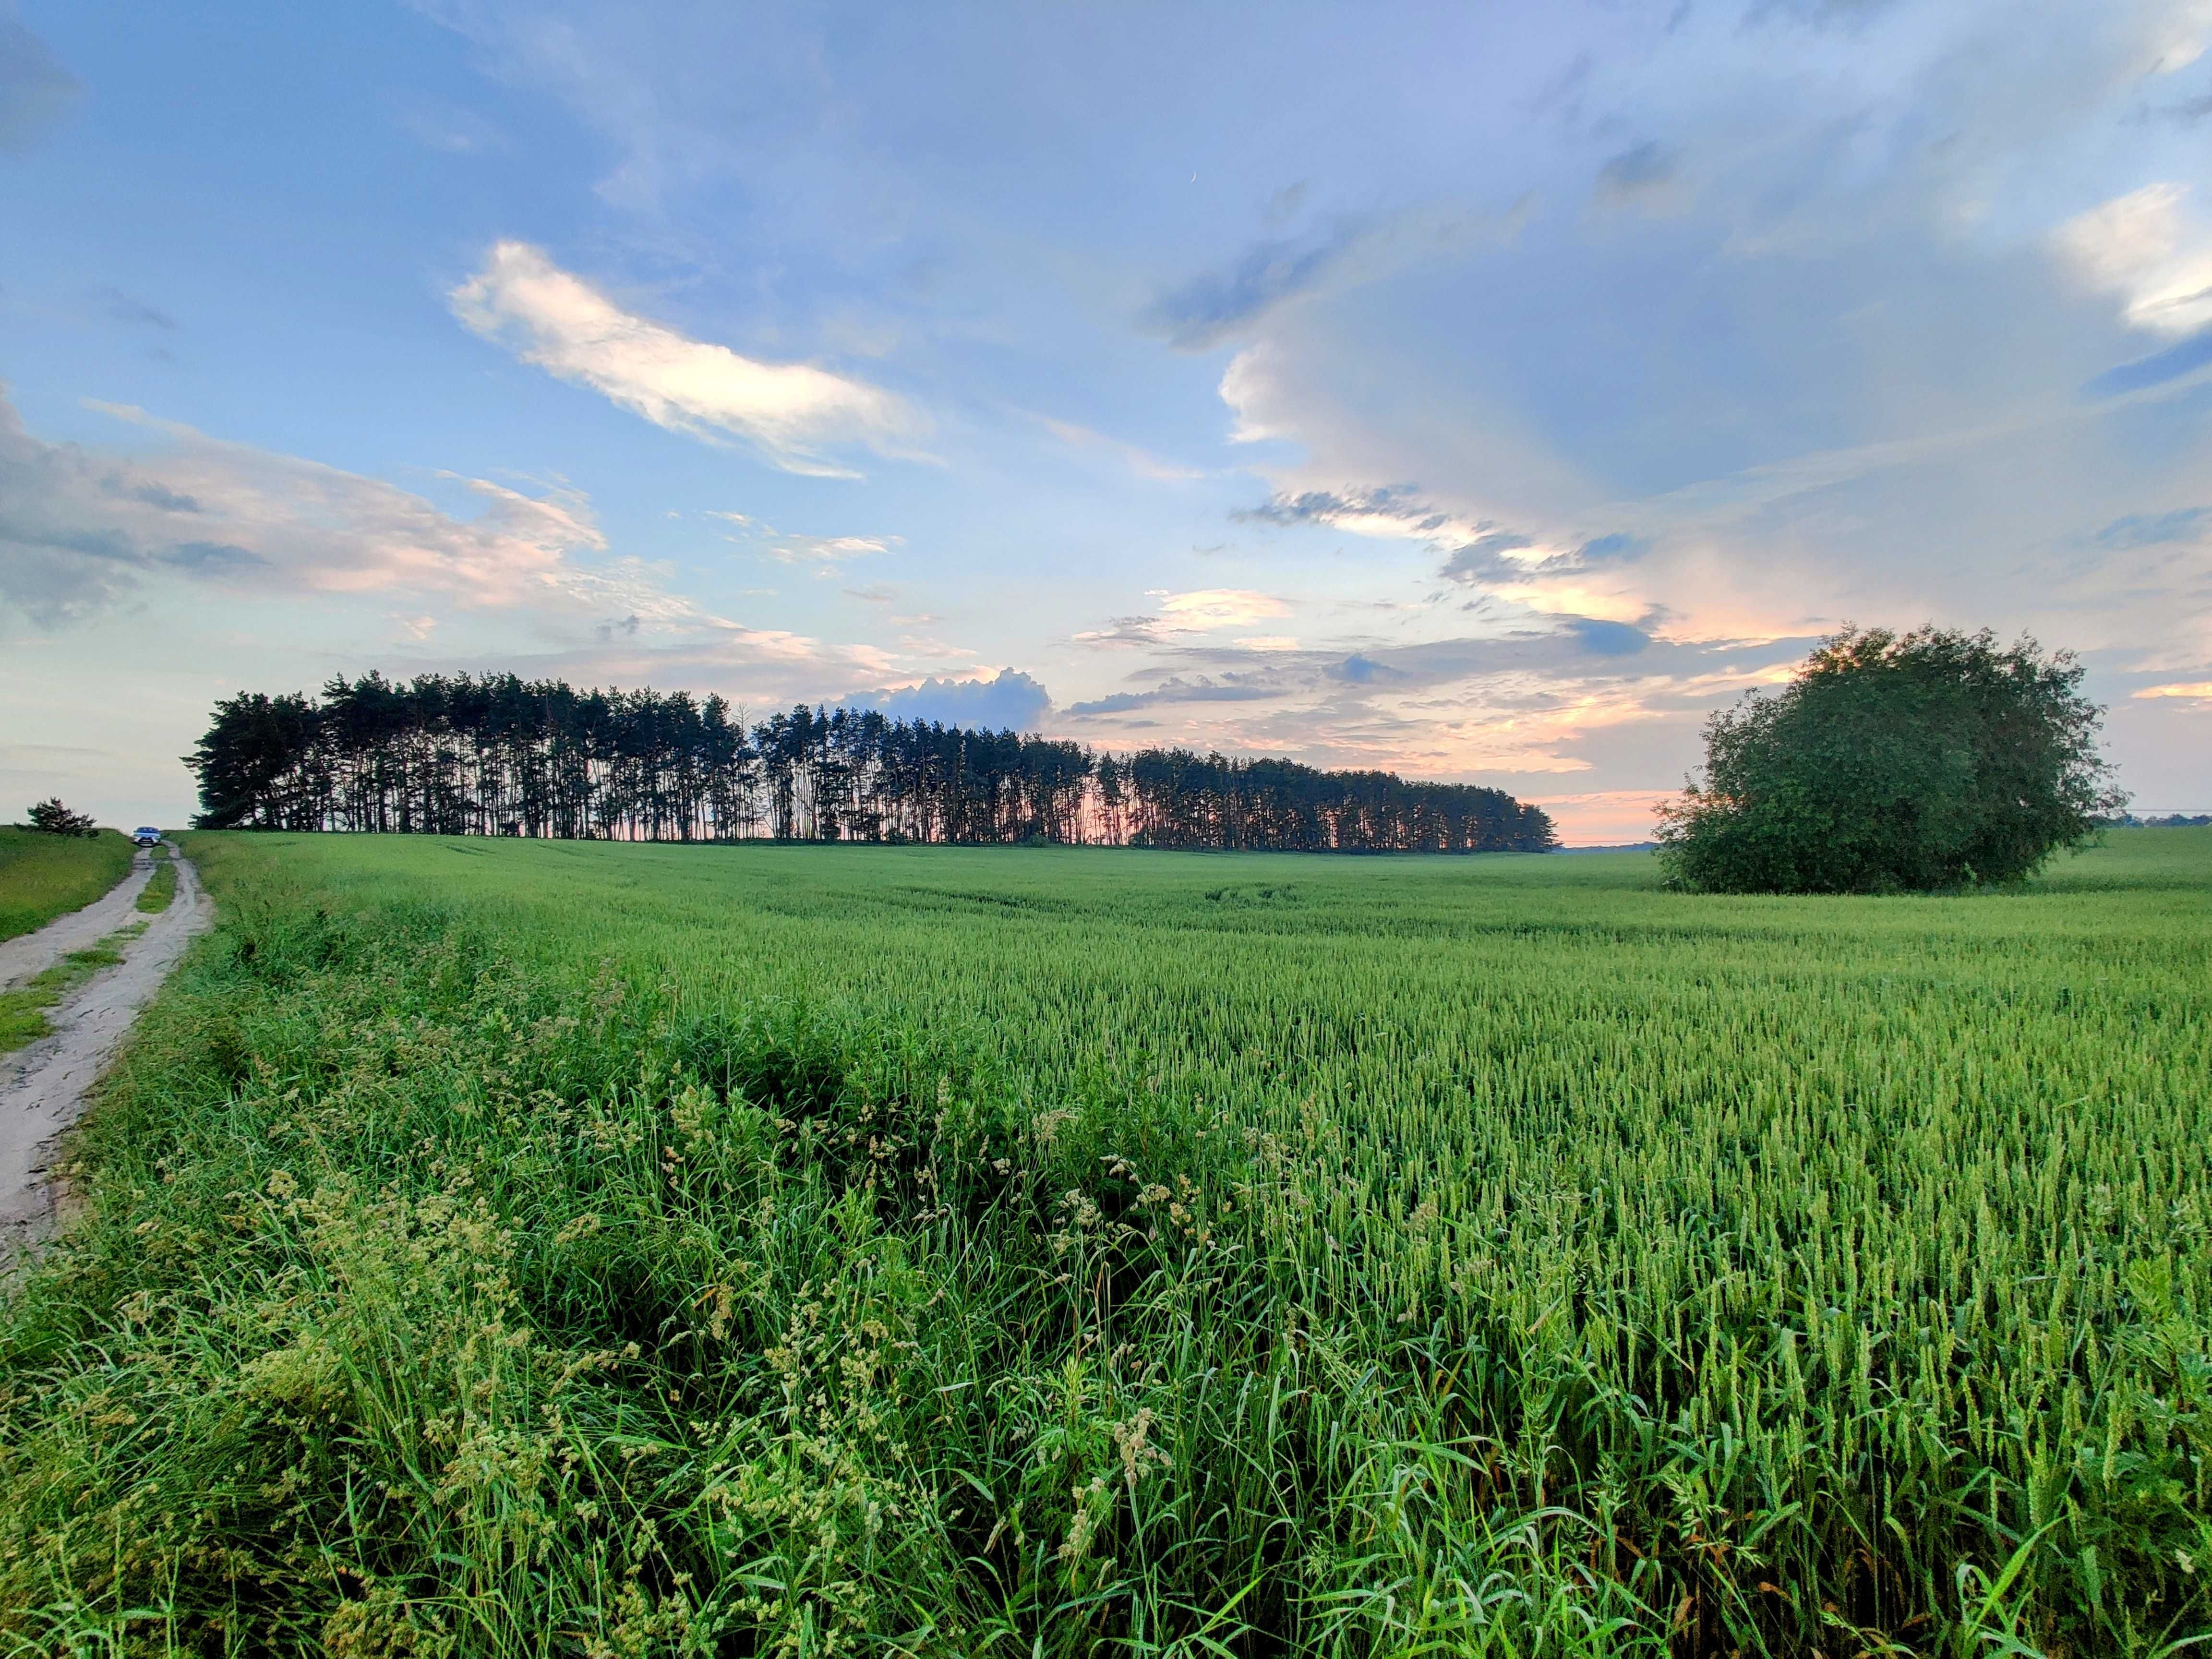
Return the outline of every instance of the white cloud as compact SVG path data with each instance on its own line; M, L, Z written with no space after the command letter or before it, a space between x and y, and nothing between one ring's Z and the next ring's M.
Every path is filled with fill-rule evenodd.
M788 562L839 561L887 552L902 543L902 538L895 536L878 537L778 536L769 550L775 556Z
M2171 684L2145 688L2131 694L2136 699L2162 699L2166 698L2212 702L2212 681Z
M37 619L51 623L99 609L161 574L249 594L406 592L472 608L524 606L573 618L606 614L666 617L684 610L633 561L578 563L578 556L605 553L605 543L582 493L556 485L534 495L484 479L456 480L483 503L476 517L457 520L421 496L387 483L307 460L222 441L125 406L91 405L162 438L161 448L129 457L46 442L27 430L11 404L0 398L0 594Z
M2065 222L2055 235L2061 254L2087 287L2118 295L2130 325L2170 335L2187 334L2212 321L2212 235L2184 213L2188 185L2160 181L2112 199Z
M1176 630L1204 630L1290 616L1291 608L1279 598L1249 590L1210 589L1158 596L1158 608L1164 627Z
M924 423L902 399L886 391L809 364L763 362L627 313L594 287L556 266L542 249L512 240L494 246L481 269L447 296L455 316L473 331L557 377L584 386L669 430L712 441L724 435L744 440L784 471L821 476L855 476L823 457L825 447L859 443L886 454L908 453Z

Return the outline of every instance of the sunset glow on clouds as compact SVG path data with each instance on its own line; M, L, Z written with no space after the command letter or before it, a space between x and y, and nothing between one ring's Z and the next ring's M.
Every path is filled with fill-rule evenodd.
M316 53L281 51L252 7L182 16L27 3L40 74L0 78L0 698L87 711L67 764L120 817L185 816L184 752L216 694L312 686L332 672L493 668L729 694L756 710L800 700L939 712L1118 745L1168 742L1494 783L1547 804L1575 840L1634 840L1696 757L1702 722L1845 622L2022 629L2083 653L2128 787L2172 811L2212 803L2212 216L2201 159L2212 124L2212 15L2193 0L1891 6L1592 4L1461 14L1376 11L1352 33L1330 9L1055 9L1024 21L823 6L636 14L584 0L319 14ZM0 788L52 792L0 752ZM221 202L221 234L177 204Z

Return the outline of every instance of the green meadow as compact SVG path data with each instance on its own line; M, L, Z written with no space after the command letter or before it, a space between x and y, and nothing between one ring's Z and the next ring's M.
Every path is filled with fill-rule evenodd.
M71 1156L75 1228L0 1307L0 1653L504 1655L2144 1655L2197 1651L2212 1617L2212 830L2124 830L2016 891L1953 897L1717 898L1664 892L1646 855L1374 858L1044 849L656 846L277 835L188 837L221 914L149 1014Z
M0 940L32 932L62 915L84 906L102 896L130 872L133 845L118 831L103 830L90 837L63 836L13 826L0 826Z

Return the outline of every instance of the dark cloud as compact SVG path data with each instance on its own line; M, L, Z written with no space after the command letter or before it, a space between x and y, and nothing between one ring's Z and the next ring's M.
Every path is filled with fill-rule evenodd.
M2176 510L2156 515L2129 515L2111 522L2097 532L2094 539L2101 546L2128 549L2199 539L2212 526L2212 507L2201 507Z
M1567 631L1578 637L1586 651L1599 656L1612 657L1635 655L1645 650L1651 643L1650 636L1640 629L1625 623L1589 617L1574 617L1565 618Z
M1679 165L1679 153L1655 140L1647 140L1615 155L1601 167L1597 178L1597 192L1601 199L1619 203L1636 198L1663 186L1675 176Z
M1354 653L1346 657L1330 671L1331 677L1348 684L1364 684L1372 683L1379 678L1393 678L1391 671L1366 655Z
M2106 371L2083 386L2083 396L2094 399L2106 398L2155 386L2180 377L2212 362L2212 330L2205 330L2162 351Z
M1162 619L1158 616L1137 615L1110 618L1105 629L1087 632L1075 636L1079 643L1098 647L1150 646L1165 642L1159 630Z
M1504 556L1511 551L1534 545L1529 537L1502 530L1486 533L1454 550L1438 574L1447 580L1470 583L1505 580L1525 574L1527 567Z
M87 290L88 297L99 305L109 319L130 325L149 327L166 332L176 331L179 325L172 316L112 286L95 285Z
M1639 557L1650 550L1649 541L1622 532L1614 532L1587 540L1577 549L1573 556L1576 562L1583 566L1613 562L1625 562Z
M854 709L877 709L892 719L960 725L975 729L1035 731L1053 705L1045 686L1028 674L1007 667L988 680L927 679L913 687L856 695L845 700L843 707Z
M128 498L166 511L196 514L202 510L196 497L175 491L156 481L150 481L126 489L123 492Z
M1351 492L1310 491L1293 495L1279 494L1258 507L1233 511L1232 520L1289 526L1309 523L1330 525L1351 516L1395 518L1403 521L1408 536L1429 533L1449 523L1449 515L1417 498L1418 485L1399 484Z
M1161 295L1145 313L1145 323L1180 349L1195 350L1213 347L1285 301L1316 286L1359 240L1360 228L1347 222L1322 236L1302 240L1274 240L1256 244L1225 270L1204 273Z
M22 151L30 148L62 117L80 90L79 83L52 56L47 46L19 21L12 0L0 0L0 151Z
M1114 714L1166 703L1258 701L1279 695L1281 688L1272 684L1226 683L1209 680L1188 681L1179 678L1171 678L1152 690L1140 692L1113 694L1103 698L1072 705L1066 714L1078 717Z

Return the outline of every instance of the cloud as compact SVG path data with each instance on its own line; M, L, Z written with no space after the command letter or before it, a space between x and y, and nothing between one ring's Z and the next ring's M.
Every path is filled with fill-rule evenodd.
M988 678L930 678L911 686L856 694L843 700L848 708L878 710L890 719L963 726L972 729L1035 731L1052 708L1051 698L1043 685L1027 673L1006 667Z
M1530 538L1513 532L1495 531L1481 535L1454 550L1438 574L1445 579L1463 582L1494 582L1525 574L1525 566L1507 556L1534 546Z
M1504 526L1495 520L1448 509L1425 497L1413 484L1279 493L1261 507L1232 513L1234 520L1288 526L1310 524L1339 529L1365 538L1418 540L1445 556L1437 574L1447 580L1474 586L1523 585L1534 576L1566 573L1607 563L1631 562L1650 550L1647 539L1624 532L1613 532L1565 547L1547 544L1530 533Z
M2120 297L2124 319L2132 327L2170 335L2190 334L2212 323L2212 237L2184 214L2188 185L2159 181L2112 199L2062 224L2053 239L2061 257L2085 287Z
M1174 677L1154 689L1140 692L1112 694L1098 699L1071 705L1066 712L1070 717L1085 718L1114 714L1167 704L1250 702L1276 697L1281 694L1278 687L1262 684L1243 685L1205 680L1193 682Z
M1595 184L1595 195L1601 204L1617 207L1644 203L1658 195L1678 177L1680 154L1656 141L1647 140L1615 154L1600 167Z
M2102 546L2131 549L2201 539L2212 526L2212 507L2197 507L2151 515L2129 515L2112 521L2097 532L2094 540Z
M903 543L897 536L860 537L848 536L780 536L772 531L765 533L775 539L769 552L785 562L836 562L887 552Z
M1209 589L1161 595L1158 607L1162 626L1170 630L1205 630L1290 616L1291 608L1279 598L1247 589Z
M1176 593L1157 591L1150 596L1158 601L1156 613L1112 618L1106 628L1079 632L1071 636L1074 643L1097 647L1151 647L1168 644L1180 637L1291 616L1290 604L1276 596L1245 589L1209 589ZM1265 641L1239 641L1241 648L1265 648Z
M1477 214L1454 204L1409 207L1380 218L1345 216L1306 236L1259 240L1219 269L1204 271L1159 294L1140 314L1139 324L1184 350L1203 350L1252 332L1257 325L1298 298L1378 281L1441 252L1474 245L1506 246L1520 234L1534 204L1525 196L1503 214Z
M320 464L227 441L122 407L92 405L159 438L157 450L129 457L43 441L27 429L11 403L0 396L0 597L43 626L57 626L114 605L163 576L246 594L409 592L473 609L521 608L550 620L636 614L660 623L699 616L688 602L667 594L635 560L585 560L607 546L583 495L558 486L533 495L483 479L454 480L482 504L476 517L459 520L400 487Z
M2183 377L2212 362L2212 329L2207 329L2163 350L2104 372L2083 386L2083 395L2091 398L2105 398L2143 390Z
M172 316L110 285L95 285L87 289L87 296L100 306L105 314L112 320L129 325L150 327L164 332L174 332L179 325Z
M2178 683L2139 689L2130 695L2136 699L2175 699L2212 702L2212 680L2190 683Z
M21 22L14 0L0 0L0 151L26 151L60 120L82 90L78 82L55 58L47 47Z
M924 423L901 398L881 389L810 364L762 362L625 312L599 290L556 266L542 249L511 240L495 244L479 270L449 293L452 312L471 331L562 380L584 386L668 430L711 441L740 439L782 471L818 476L857 476L824 458L828 448L860 444L887 455L909 454Z
M1584 648L1593 654L1606 657L1630 656L1643 653L1651 643L1650 636L1641 629L1620 623L1584 617L1565 618L1567 630L1580 639Z
M1415 539L1438 544L1470 543L1499 528L1490 520L1469 520L1424 499L1414 484L1395 485L1279 492L1261 506L1232 513L1232 520L1288 526L1310 523L1370 538Z
M1622 532L1613 532L1587 540L1576 549L1573 557L1577 564L1586 567L1605 563L1629 562L1650 550L1648 539Z
M1347 220L1321 234L1299 240L1269 240L1255 244L1224 269L1200 275L1161 294L1148 308L1142 320L1180 349L1200 350L1215 346L1287 301L1317 286L1350 252L1363 234L1362 226Z

